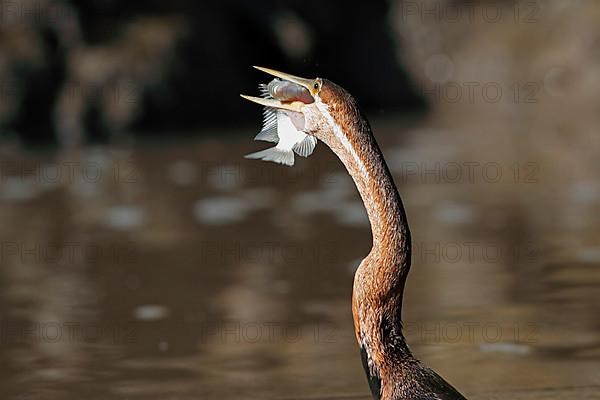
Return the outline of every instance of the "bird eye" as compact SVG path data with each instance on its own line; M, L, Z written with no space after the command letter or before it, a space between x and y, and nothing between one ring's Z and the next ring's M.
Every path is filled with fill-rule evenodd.
M319 84L317 83L315 83L313 87L314 87L314 90L318 90L319 88Z

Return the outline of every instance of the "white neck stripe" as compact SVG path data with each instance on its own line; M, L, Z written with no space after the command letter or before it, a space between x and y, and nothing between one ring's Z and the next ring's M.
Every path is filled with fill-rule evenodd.
M360 170L366 178L368 176L367 171L365 166L339 125L335 121L331 114L329 112L329 107L324 103L316 95L316 104L318 108L326 118L328 123L332 126L334 134L353 158L358 166Z

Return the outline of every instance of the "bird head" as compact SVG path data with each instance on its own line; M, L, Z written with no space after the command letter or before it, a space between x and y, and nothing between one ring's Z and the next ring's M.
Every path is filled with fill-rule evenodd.
M345 136L344 132L349 132L346 125L362 120L354 99L342 88L329 80L320 78L309 79L300 77L263 67L254 67L277 78L284 84L279 91L275 86L267 98L241 95L244 99L275 109L280 109L295 114L303 120L302 130L308 134L314 136L332 148L341 141L353 141Z

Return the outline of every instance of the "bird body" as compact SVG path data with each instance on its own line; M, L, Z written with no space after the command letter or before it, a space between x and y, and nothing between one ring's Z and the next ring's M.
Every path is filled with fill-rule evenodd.
M354 181L365 206L372 230L373 244L371 251L361 263L355 274L352 298L352 312L354 320L355 332L372 395L375 400L465 400L463 396L435 372L425 366L412 355L403 335L401 313L404 288L411 262L411 239L409 227L401 199L392 177L373 135L369 124L352 96L341 87L325 79L306 79L264 68L257 68L308 91L313 101L298 100L294 95L281 100L274 96L267 98L243 97L265 106L291 113L295 119L302 120L303 132L324 142L338 157L344 165Z

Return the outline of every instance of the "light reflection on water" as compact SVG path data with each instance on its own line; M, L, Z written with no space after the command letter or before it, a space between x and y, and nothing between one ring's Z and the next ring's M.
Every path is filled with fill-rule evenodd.
M370 398L353 335L350 301L353 270L370 248L370 235L358 195L336 159L320 143L315 156L300 162L293 172L272 164L242 160L254 144L242 138L239 142L200 141L194 144L146 147L130 152L93 150L80 153L33 155L12 154L6 161L18 165L25 159L33 165L94 162L104 174L96 182L77 174L51 182L12 172L2 181L0 214L3 249L0 276L2 330L0 383L6 398L34 399L179 398ZM596 189L587 182L574 183L573 196L550 198L546 194L556 183L554 177L541 174L534 184L515 183L510 169L517 159L501 159L493 152L474 155L435 145L443 134L432 130L406 130L388 126L376 131L403 195L413 233L414 253L405 302L405 331L415 353L471 398L489 398L593 398L599 386L597 370L600 353L598 246ZM458 181L414 171L423 161L448 163L476 160L498 162L507 178L493 183L480 179ZM581 221L573 227L559 221ZM545 160L537 160L541 171Z

